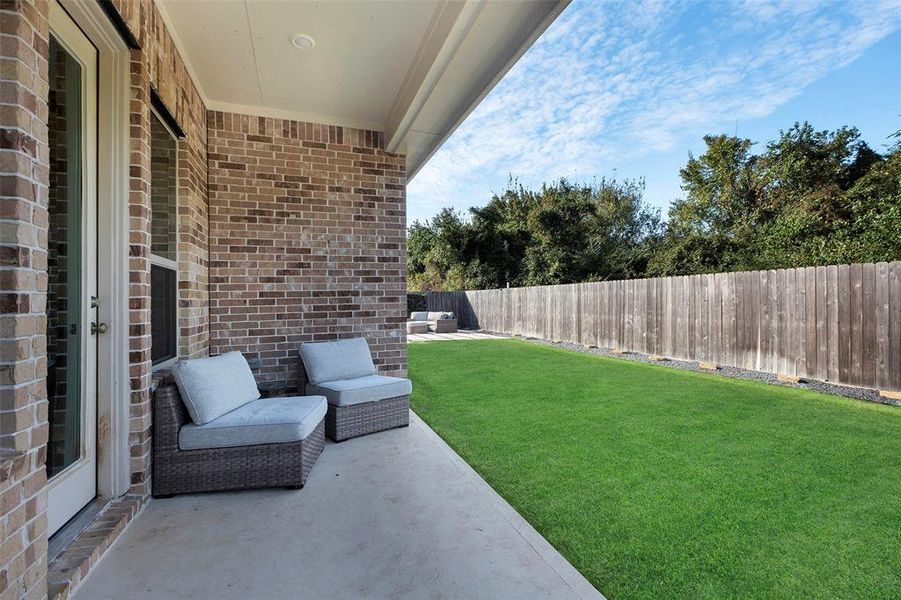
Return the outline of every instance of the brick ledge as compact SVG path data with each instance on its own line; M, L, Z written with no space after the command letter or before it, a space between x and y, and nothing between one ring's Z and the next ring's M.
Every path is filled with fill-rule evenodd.
M146 502L144 498L137 496L125 496L109 502L48 567L48 600L63 600L67 599L125 529L128 524L139 514Z

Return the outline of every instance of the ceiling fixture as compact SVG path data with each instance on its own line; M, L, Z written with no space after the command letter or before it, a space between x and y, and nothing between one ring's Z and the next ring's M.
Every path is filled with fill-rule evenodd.
M312 37L306 34L295 34L291 39L292 44L297 48L302 50L306 50L311 49L315 46L316 42Z

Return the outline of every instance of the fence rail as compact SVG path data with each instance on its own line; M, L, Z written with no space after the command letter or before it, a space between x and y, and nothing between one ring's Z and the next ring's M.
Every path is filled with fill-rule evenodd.
M428 293L428 310L453 310L464 328L473 328L698 361L887 390L901 390L901 262L891 262L686 276L507 289Z

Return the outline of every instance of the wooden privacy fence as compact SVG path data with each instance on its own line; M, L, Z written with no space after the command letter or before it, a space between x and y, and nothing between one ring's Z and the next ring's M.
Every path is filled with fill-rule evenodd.
M491 290L428 293L428 310L450 310L457 314L461 327L483 329L515 335L548 339L704 362L888 390L901 390L901 262L891 262L686 276Z

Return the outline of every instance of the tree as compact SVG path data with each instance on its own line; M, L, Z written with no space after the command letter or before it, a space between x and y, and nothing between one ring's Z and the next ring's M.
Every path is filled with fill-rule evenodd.
M643 199L644 181L630 181L620 182L602 179L599 184L592 186L575 186L564 180L542 188L539 201L529 216L529 225L534 241L529 247L526 257L527 272L523 282L528 285L565 283L637 277L644 273L651 253L660 236L661 226L658 212L646 206Z
M575 185L563 179L543 186L539 191L528 190L511 178L505 191L495 196L484 206L470 209L470 221L464 221L459 214L446 209L429 222L412 224L408 233L409 248L408 279L411 289L435 289L482 288L559 283L640 276L645 270L653 247L660 238L661 225L658 211L647 208L643 200L644 182L602 180L598 185Z
M755 169L758 158L751 154L752 141L725 135L703 137L708 149L698 158L690 154L687 165L679 171L687 197L675 201L670 208L666 240L651 260L648 271L653 275L678 275L734 269L743 262L741 249L747 246L749 238L753 236L755 214L760 204L761 192Z
M468 225L464 221L461 215L449 208L445 208L429 222L414 222L408 230L408 287L413 290L422 289L460 289L463 284L459 266L463 260Z
M844 127L833 132L816 130L808 123L796 124L768 146L760 161L760 174L766 194L763 211L767 218L758 220L756 243L751 246L752 255L757 259L749 265L753 268L780 268L864 260L859 246L856 251L843 240L854 230L854 222L859 217L862 204L856 207L850 191L876 166L885 161L862 140L857 129ZM869 199L879 204L892 201L884 186L869 189L878 195Z
M670 206L667 223L645 203L643 180L604 180L592 185L580 185L561 179L531 191L511 178L504 192L496 195L484 206L470 209L468 218L447 208L425 223L415 222L408 231L408 279L411 289L477 289L742 270L755 270L856 262L901 260L901 130L892 136L896 141L883 156L868 146L854 127L819 131L807 122L795 124L755 154L752 140L725 135L704 136L706 150L699 156L690 155L680 174L685 195Z
M707 151L698 158L690 156L687 166L680 171L686 198L676 201L670 209L666 240L650 262L649 275L663 275L795 267L870 260L877 255L883 260L899 256L890 232L901 225L897 218L899 178L891 176L897 168L892 157L898 153L896 147L886 160L862 141L856 128L843 127L835 131L817 131L808 123L796 123L757 155L752 154L752 141L728 136L706 136Z

